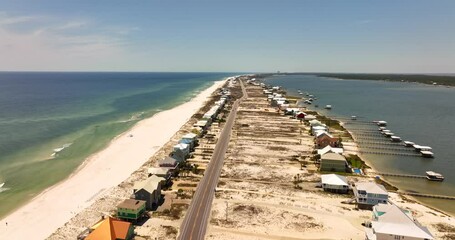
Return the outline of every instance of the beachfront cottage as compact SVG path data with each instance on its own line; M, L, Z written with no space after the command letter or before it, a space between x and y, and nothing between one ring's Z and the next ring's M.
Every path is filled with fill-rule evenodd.
M172 157L176 159L178 162L182 162L186 160L189 155L190 151L190 145L189 145L185 143L179 143L173 147Z
M118 205L117 206L117 217L124 220L129 220L136 221L142 216L145 211L146 207L145 206L146 202L141 200L130 199L126 199Z
M341 154L345 151L344 150L343 148L336 148L332 147L329 145L323 148L324 149L319 149L317 150L317 154L321 155L321 156L327 153L331 153L329 152Z
M434 238L427 228L421 225L415 220L410 212L406 210L404 210L393 204L379 204L373 207L373 218L371 224L371 228L365 228L366 240L394 240L398 239L403 240L432 240Z
M348 169L348 165L346 159L343 155L336 153L327 153L321 156L320 172L321 171L342 172L346 172Z
M154 210L159 205L161 198L161 184L162 178L152 175L152 176L143 181L138 182L134 184L133 190L134 198L137 200L141 200L146 201L146 209L150 210Z
M177 167L179 163L176 159L169 156L168 156L163 159L159 160L158 163L159 167L167 168L172 169Z
M318 132L315 139L316 147L320 149L325 147L327 146L336 147L340 146L340 139L332 136L332 135L326 132Z
M148 168L148 177L150 177L154 175L163 179L162 184L162 186L166 186L170 184L171 180L172 173L170 169L168 168L154 167L150 167L152 168Z
M122 221L111 217L101 220L89 229L90 233L84 238L79 239L92 240L128 240L133 239L134 231L133 225L129 222Z
M207 130L208 126L209 126L210 122L206 120L199 120L198 122L193 125L193 127L195 127L201 129L201 131L203 131Z
M191 143L189 144L191 149L194 149L195 145L196 147L197 141L197 135L193 133L187 133L189 134L185 134L181 139L182 140L186 140L184 141Z
M349 185L347 181L346 177L335 174L323 174L325 175L321 175L321 185L324 190L325 191L339 193L347 193L349 190Z
M354 185L353 190L356 200L359 209L367 209L371 210L374 206L380 203L388 203L388 193L383 185L380 185L373 182L359 182Z

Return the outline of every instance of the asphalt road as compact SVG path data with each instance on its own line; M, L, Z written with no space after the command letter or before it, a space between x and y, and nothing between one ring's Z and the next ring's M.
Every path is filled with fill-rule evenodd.
M230 139L231 132L238 108L240 99L235 101L224 127L221 133L209 164L202 179L197 188L188 210L180 228L180 233L178 239L183 240L197 240L204 239L207 227L207 222L211 211L211 207L219 177L224 162L224 158ZM246 97L246 92L242 82L240 82L244 94L242 98Z

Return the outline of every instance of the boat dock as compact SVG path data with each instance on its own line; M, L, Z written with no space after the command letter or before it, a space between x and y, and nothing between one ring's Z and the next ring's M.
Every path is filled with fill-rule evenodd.
M417 157L421 157L421 154L402 153L396 152L385 152L367 151L359 150L358 153L367 154L384 155L389 155L404 156Z
M380 175L385 176L400 177L415 178L419 178L426 179L427 177L423 175L417 175L405 174L391 173L375 172L368 172L368 173Z
M420 197L431 198L433 198L449 200L455 200L455 196L438 195L430 194L415 193L411 192L398 192L405 195Z

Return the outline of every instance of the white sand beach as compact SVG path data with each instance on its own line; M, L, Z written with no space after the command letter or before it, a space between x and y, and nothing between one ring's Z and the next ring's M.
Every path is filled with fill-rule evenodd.
M101 197L111 188L117 185L127 178L140 167L177 132L204 103L213 92L226 81L217 81L210 87L200 93L190 101L171 109L159 113L150 118L141 121L130 130L115 138L107 148L89 157L79 169L64 181L48 189L0 221L0 239L43 239L47 237L81 211L92 204L95 200Z

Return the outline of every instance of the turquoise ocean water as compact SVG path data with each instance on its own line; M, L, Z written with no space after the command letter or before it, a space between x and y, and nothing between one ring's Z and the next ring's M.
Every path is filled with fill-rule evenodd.
M370 122L376 120L384 120L388 122L387 128L403 139L415 142L420 145L431 146L436 158L428 158L393 155L363 154L364 158L374 166L379 172L425 175L425 171L430 170L441 173L445 176L445 182L431 182L424 179L402 178L387 177L386 179L402 190L433 194L455 196L455 128L453 124L455 120L455 88L410 83L358 80L342 80L325 78L309 75L279 75L265 79L268 84L283 86L292 95L299 96L297 91L308 92L318 98L309 108L318 111L323 114L350 123L344 126L361 140L359 145L363 150L379 152L384 150L372 149L362 142L377 142L387 144L392 143L376 132L378 127ZM426 198L419 198L420 201L455 215L455 201ZM414 154L407 149L396 144L397 146L383 145L378 146L393 148L390 152ZM347 120L354 115L359 117L357 122ZM322 109L326 105L332 105L332 110ZM316 103L319 107L315 108Z
M0 72L0 184L5 183L0 190L0 218L10 212L48 187L66 178L91 154L102 149L116 136L132 127L135 123L160 111L174 107L190 99L202 90L208 87L215 81L233 75L232 73L77 73L55 72L50 73L22 72ZM55 149L68 146L54 157L51 156Z

